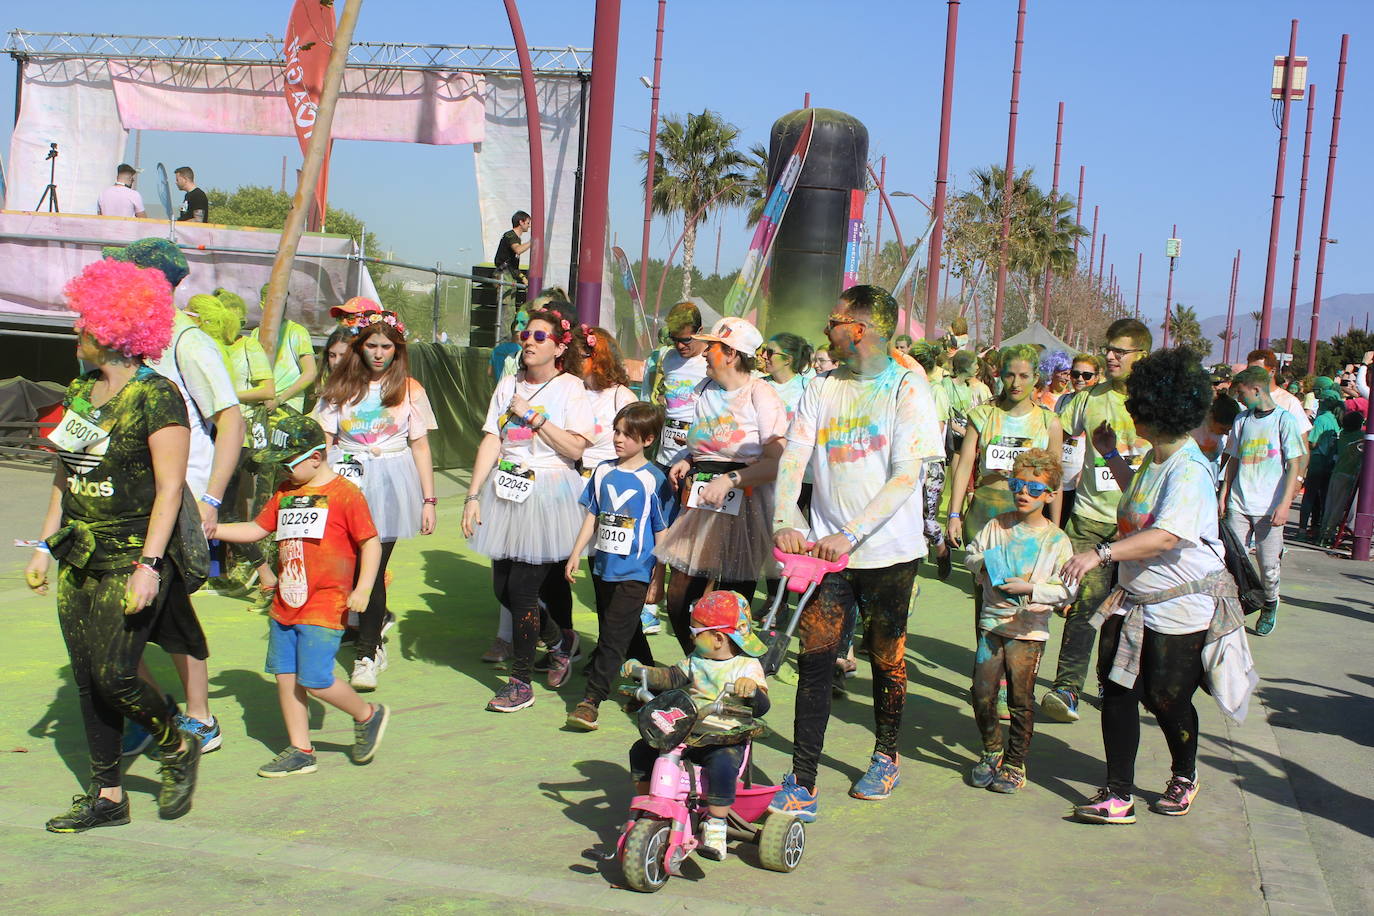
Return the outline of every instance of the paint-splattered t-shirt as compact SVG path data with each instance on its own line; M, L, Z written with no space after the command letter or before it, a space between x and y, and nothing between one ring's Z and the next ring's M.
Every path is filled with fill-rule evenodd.
M969 424L978 434L979 455L976 477L978 487L1009 479L1016 455L1032 448L1048 448L1050 423L1054 413L1033 403L1029 412L1019 416L1010 413L993 402L974 407L968 412Z
M612 423L619 411L637 400L634 392L626 386L614 386L598 391L587 390L587 395L591 403L595 422L593 433L592 444L585 449L582 458L583 468L592 468L604 461L616 459L613 441L614 428Z
M797 406L809 380L805 375L795 374L786 382L778 383L770 377L764 379L778 395L786 408L789 423L794 415Z
M703 354L684 359L674 347L665 352L659 365L652 400L664 407L668 420L691 424L694 418L697 386L706 378L706 361Z
M682 660L676 667L688 676L690 684L686 689L699 709L715 702L723 693L727 685L742 678L748 678L766 690L766 676L759 659L742 653L729 659L720 660L704 658L693 654ZM743 724L737 717L724 714L703 716L693 729L692 734L731 731ZM727 697L727 701L735 705L741 705L739 700L733 700Z
M589 443L593 440L596 421L591 401L580 378L563 372L546 383L528 382L523 371L503 377L492 396L483 428L483 432L498 436L501 441L500 459L515 462L527 468L571 469L575 463L560 455L521 417L510 413L509 406L516 393L527 400L536 414L566 431L584 437Z
M1290 411L1277 407L1262 416L1246 409L1237 417L1225 452L1238 462L1235 477L1229 492L1227 510L1249 516L1272 515L1283 496L1283 484L1286 472L1285 462L1302 456L1306 451L1303 434Z
M418 439L438 426L424 388L415 379L408 379L406 392L398 404L389 407L382 403L380 382L371 383L365 396L358 402L336 406L322 400L317 404L313 415L327 434L338 436L338 446L344 453L369 453L375 455L398 451L406 447L411 440Z
M95 538L95 550L82 567L98 570L124 567L139 559L157 489L148 438L165 427L188 425L184 401L179 390L168 380L147 367L141 368L116 394L98 408L89 401L100 372L94 370L71 381L64 402L64 416L53 435L58 437L72 414L84 421L85 438L82 444L61 448L58 453L67 477L62 498L62 523L105 523ZM107 434L98 439L95 426Z
M969 570L983 587L983 603L978 613L978 627L1005 637L1035 641L1047 641L1049 634L1050 613L1072 601L1076 590L1063 583L1058 571L1073 555L1072 543L1060 528L1052 524L1033 526L1021 524L1013 512L998 517L984 527L969 546L965 562ZM1004 594L992 584L1011 577L1021 578L1033 584L1032 595L1015 596Z
M891 362L874 378L862 378L844 366L818 376L804 392L788 434L789 445L809 451L808 464L814 483L809 522L813 540L835 534L863 513L892 476L898 462L916 465L945 456L935 406L927 381ZM919 478L913 478L911 493L887 519L873 527L849 556L851 568L877 569L916 559L926 554L923 520L923 502L917 494Z
M1179 538L1174 547L1146 560L1121 560L1117 564L1118 583L1130 594L1151 594L1204 578L1222 567L1216 492L1207 460L1190 436L1171 457L1156 464L1153 451L1148 452L1118 506L1117 523L1119 540L1149 527L1166 531ZM1187 595L1142 607L1146 626L1162 634L1173 635L1197 632L1208 627L1215 609L1215 599L1206 595Z
M699 460L753 463L761 457L765 444L786 437L788 426L788 411L771 385L762 379L750 378L743 386L728 391L712 380L700 386L695 408L695 416L687 435L687 448L693 458Z
M1116 509L1122 492L1106 463L1093 444L1091 432L1105 420L1117 435L1117 451L1133 468L1138 466L1150 444L1136 434L1134 423L1125 407L1126 396L1107 382L1079 391L1059 413L1065 438L1084 436L1084 458L1073 510L1074 515L1089 521L1111 524L1116 521Z
M290 538L278 541L278 587L271 613L274 620L284 625L310 625L343 630L347 615L346 599L353 589L360 544L378 535L361 489L347 480L338 476L320 487L298 486L288 481L279 488L257 517L256 523L266 531L277 532L280 510L289 510L298 505L318 511L328 509L323 538Z

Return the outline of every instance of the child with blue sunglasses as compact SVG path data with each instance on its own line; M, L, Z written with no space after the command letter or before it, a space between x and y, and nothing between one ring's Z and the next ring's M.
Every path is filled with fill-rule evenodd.
M1059 570L1074 553L1068 536L1043 513L1063 481L1061 456L1046 449L1033 448L1017 454L1007 483L1015 504L1013 511L1002 513L985 525L969 545L965 563L982 590L982 603L978 611L978 640L973 673L972 700L975 718L982 735L983 751L970 774L971 785L1006 794L1017 792L1026 781L1025 760L1033 730L1033 695L1036 677L1047 639L1051 611L1066 608L1076 591L1061 580ZM999 683L1005 679L1010 717L1005 743L997 709Z

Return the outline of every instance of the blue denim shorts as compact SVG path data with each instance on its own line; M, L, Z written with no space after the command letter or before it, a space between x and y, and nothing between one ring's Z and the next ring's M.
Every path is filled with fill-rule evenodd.
M324 689L333 685L335 678L334 671L335 659L343 634L342 630L307 624L286 625L269 619L269 640L265 671L272 675L295 673L300 686L313 689Z

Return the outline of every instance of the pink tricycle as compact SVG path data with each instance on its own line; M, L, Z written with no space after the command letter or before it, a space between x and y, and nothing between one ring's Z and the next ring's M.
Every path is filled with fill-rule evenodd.
M732 694L732 683L715 702L697 710L690 696L683 690L670 690L655 696L648 688L647 669L634 670L641 683L634 695L646 704L639 712L639 731L648 743L661 751L651 773L649 793L632 798L629 818L618 840L617 851L627 885L638 891L652 893L662 888L670 876L681 876L681 864L700 846L700 830L707 813L707 777L702 768L684 759L687 736L697 718L722 713L743 717L752 716L750 709L725 704L725 694ZM727 836L758 843L760 863L769 870L788 873L798 866L805 848L805 824L791 816L767 812L778 785L754 785L750 779L752 748L748 743L737 779L736 796L727 818Z

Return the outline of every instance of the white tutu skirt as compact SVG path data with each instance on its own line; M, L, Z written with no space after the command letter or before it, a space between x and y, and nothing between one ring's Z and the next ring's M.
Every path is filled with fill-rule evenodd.
M480 523L469 541L471 549L492 559L512 559L531 564L541 564L566 561L570 556L586 512L579 503L586 482L577 471L570 468L551 469L537 468L533 490L527 499L520 503L498 498L494 489L495 470L485 480L479 495Z
M658 539L654 555L670 567L692 576L729 581L748 581L757 579L766 562L772 559L771 523L774 505L774 486L769 484L746 489L739 515L734 516L701 508L684 508L674 523Z
M408 450L376 456L364 455L354 456L363 469L362 481L355 481L363 492L381 541L386 542L413 537L419 534L423 504L423 493L412 453ZM337 464L341 457L338 453L330 455L332 463Z

